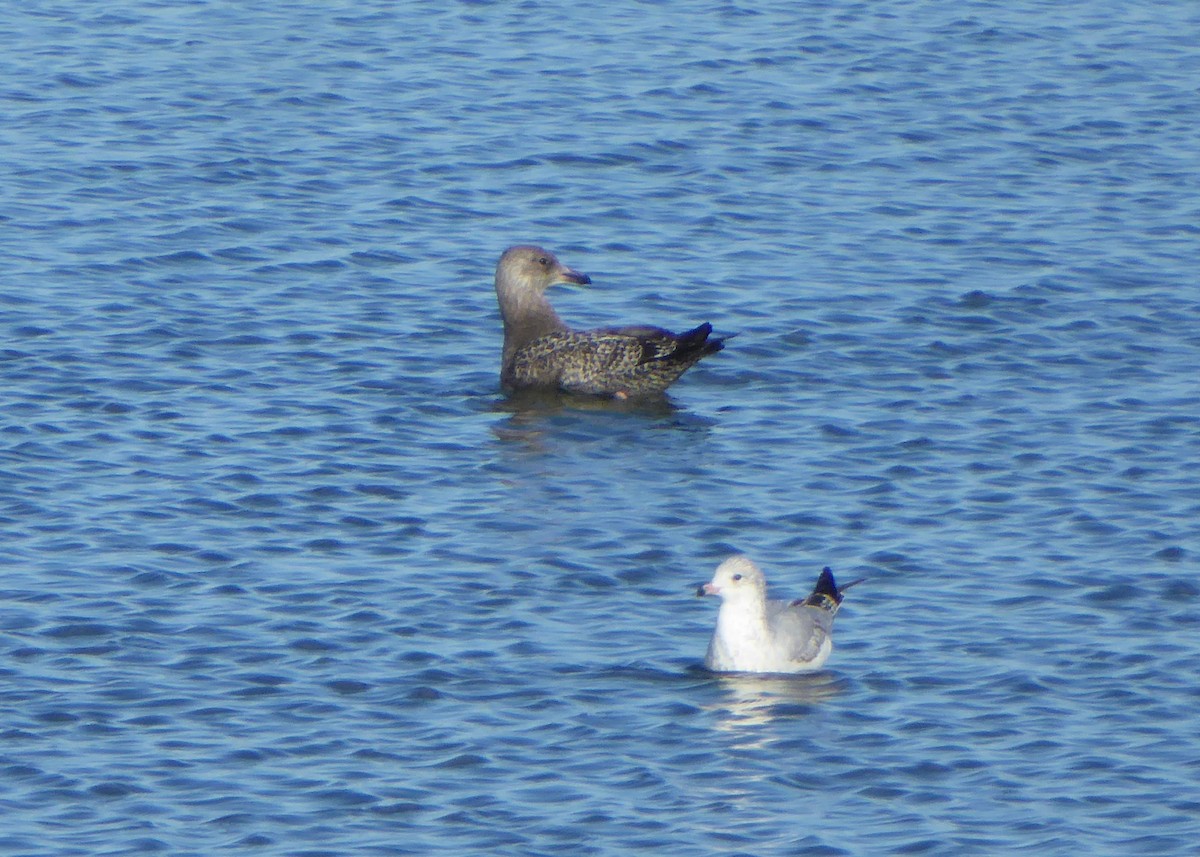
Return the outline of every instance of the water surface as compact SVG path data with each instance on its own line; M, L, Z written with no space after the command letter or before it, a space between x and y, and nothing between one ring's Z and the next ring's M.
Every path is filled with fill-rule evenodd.
M266 11L214 3L27 4L0 25L3 116L0 467L3 579L0 712L0 852L15 854L633 854L1158 855L1187 853L1200 837L1197 728L1200 294L1196 289L1199 17L1194 4L896 3L606 5L306 3ZM738 336L653 405L506 401L498 390L499 325L490 273L505 245L541 241L596 284L554 299L573 324L713 325ZM691 588L734 550L759 559L779 594L805 595L822 565L869 580L847 597L828 668L805 678L711 677L699 667L716 608Z

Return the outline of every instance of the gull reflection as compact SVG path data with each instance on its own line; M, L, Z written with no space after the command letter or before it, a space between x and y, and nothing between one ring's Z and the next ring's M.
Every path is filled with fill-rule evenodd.
M793 720L807 715L811 709L839 695L844 689L844 682L834 673L824 671L799 675L740 673L720 674L715 677L725 692L725 698L711 703L708 707L717 715L716 724L723 731L741 733L747 738L755 738L744 745L748 747L762 745L777 736L769 733L758 733L756 738L754 728L782 720Z
M490 408L493 412L509 414L508 418L494 424L491 430L498 440L523 444L533 449L541 449L541 444L548 431L556 434L579 427L571 417L583 413L613 416L618 419L630 415L660 423L666 427L708 430L716 421L689 412L666 395L638 397L623 400L542 390L525 390L496 401ZM588 431L595 431L595 422L587 422Z

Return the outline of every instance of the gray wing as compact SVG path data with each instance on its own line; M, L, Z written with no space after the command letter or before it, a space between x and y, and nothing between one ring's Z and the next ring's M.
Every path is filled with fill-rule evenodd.
M773 600L768 602L767 620L773 643L786 649L791 660L803 663L815 660L822 646L829 638L832 632L833 614L819 608L800 605L787 601Z

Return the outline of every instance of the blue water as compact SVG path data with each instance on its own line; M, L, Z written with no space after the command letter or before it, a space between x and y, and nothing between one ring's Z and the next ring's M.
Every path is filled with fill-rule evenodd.
M1200 204L1200 9L1194 3L902 2L598 4L362 3L231 4L198 2L19 3L0 20L0 368L0 806L4 855L374 854L1165 855L1191 853L1200 837L1200 384ZM498 388L499 323L490 275L505 245L542 241L596 285L552 296L577 326L638 322L739 334L653 406L506 402ZM759 559L778 594L804 595L822 565L870 580L847 596L828 668L806 678L713 678L699 667L716 609L690 589L734 550Z

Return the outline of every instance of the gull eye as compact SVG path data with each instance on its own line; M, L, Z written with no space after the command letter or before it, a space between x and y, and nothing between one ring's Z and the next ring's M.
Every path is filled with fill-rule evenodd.
M549 260L545 257L541 257L537 260L540 265L545 266L549 266Z
M740 574L735 574L732 576L732 580L736 581L740 581L741 580L743 576Z

